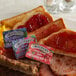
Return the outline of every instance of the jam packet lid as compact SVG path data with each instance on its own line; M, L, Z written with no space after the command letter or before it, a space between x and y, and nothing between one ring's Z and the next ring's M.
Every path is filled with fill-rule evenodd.
M8 31L4 31L3 34L4 42L5 48L11 48L12 46L12 41L15 40L25 37L27 37L27 33L26 28L22 28L20 29L12 30Z
M22 58L25 57L25 54L28 48L29 43L32 41L36 42L36 38L33 34L32 36L30 36L16 40L12 41L13 49L13 50L15 54L16 59Z
M46 64L50 64L53 54L52 52L54 49L45 45L41 44L38 44L34 42L30 42L29 45L28 51L26 52L25 57L39 61ZM52 51L51 52L51 50L52 50Z

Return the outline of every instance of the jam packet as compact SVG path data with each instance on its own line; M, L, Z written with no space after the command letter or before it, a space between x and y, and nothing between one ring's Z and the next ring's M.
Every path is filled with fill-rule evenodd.
M13 41L12 42L13 46L13 50L15 54L16 59L22 58L25 57L25 54L28 48L28 46L31 41L35 41L36 43L36 38L33 34L32 36L23 38Z
M5 48L11 48L12 46L12 41L15 40L25 37L27 37L27 35L26 28L23 28L19 29L7 31L5 31L4 30L3 35L4 40Z
M53 56L53 52L52 52L54 49L45 45L41 44L38 44L34 42L30 42L29 45L28 51L26 52L25 57L39 61L46 64L50 64L52 56Z

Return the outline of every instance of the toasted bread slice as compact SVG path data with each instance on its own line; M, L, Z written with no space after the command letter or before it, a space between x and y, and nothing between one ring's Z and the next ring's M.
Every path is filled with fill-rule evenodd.
M49 66L44 64L41 65L39 72L40 75L38 76L75 76L76 74L75 75L76 69L76 65L75 64L76 62L76 58L66 56L62 55L54 54L54 55ZM46 74L45 72L46 70ZM51 71L51 69L52 69L52 70Z
M41 14L47 17L50 23L51 22L53 21L52 16L48 13L47 13L43 7L44 6L40 6L32 10L21 14L13 17L11 18L6 19L1 21L2 26L3 25L7 25L5 26L9 27L13 29L17 29L18 26L23 25L25 24L23 23L26 23L32 16L37 14Z
M61 54L69 56L76 57L76 32L66 29L64 29L59 31L55 33L54 33L51 35L50 35L47 37L39 41L41 42L38 42L49 46L54 48L55 49L54 52L58 54Z
M43 38L47 37L49 35L62 29L65 29L66 28L62 18L59 19L51 23L47 24L47 25L40 28L28 34L29 35L35 35L37 39L37 41L38 41Z
M63 75L70 75L71 76L71 75L76 73L76 58L62 55L56 54L55 53L51 61L50 66L51 68L55 73L56 74L59 76L61 75L65 76Z

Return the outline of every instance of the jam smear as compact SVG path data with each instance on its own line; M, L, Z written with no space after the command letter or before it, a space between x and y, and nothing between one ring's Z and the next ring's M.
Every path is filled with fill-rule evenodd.
M68 52L72 52L76 53L76 31L75 33L73 32L68 32L70 33L65 32L59 33L58 34L54 35L53 36L48 38L48 40L43 43L54 48L62 50Z
M42 26L43 26L49 23L48 18L45 16L41 14L35 14L37 15L33 15L25 24L18 27L19 28L24 28L24 26L27 30L29 32L33 31L41 27Z

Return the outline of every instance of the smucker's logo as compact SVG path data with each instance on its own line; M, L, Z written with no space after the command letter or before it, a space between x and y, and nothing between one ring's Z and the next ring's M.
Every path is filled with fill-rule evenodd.
M49 50L46 48L42 46L35 44L31 45L32 48L36 48L40 50L45 53L49 53Z
M5 36L5 38L9 38L15 36L23 36L25 34L21 31L11 31L13 32L8 32Z

